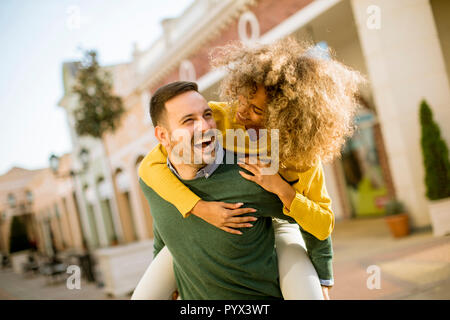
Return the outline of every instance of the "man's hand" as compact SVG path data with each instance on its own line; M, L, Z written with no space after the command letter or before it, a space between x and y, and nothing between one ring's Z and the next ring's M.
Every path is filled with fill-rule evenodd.
M320 286L322 287L322 291L324 298L324 300L330 300L329 293L329 287L325 286Z
M241 214L256 212L256 209L250 208L240 208L244 203L239 203L231 204L231 203L207 201L200 200L192 209L191 213L222 230L233 234L237 234L241 235L243 233L238 230L232 229L235 228L252 227L253 225L247 222L258 220L257 218L252 216L244 217L235 217Z

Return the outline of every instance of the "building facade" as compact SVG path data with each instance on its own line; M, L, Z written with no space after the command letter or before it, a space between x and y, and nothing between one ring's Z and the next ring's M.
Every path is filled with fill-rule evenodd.
M357 0L307 0L211 1L195 1L180 17L163 21L164 35L147 50L135 53L135 61L137 77L136 89L143 97L150 96L160 86L179 79L196 81L203 95L209 100L217 100L218 85L223 75L222 70L211 70L208 59L209 50L235 40L250 42L269 43L277 39L289 36L324 43L334 50L338 59L361 72L369 79L369 85L361 89L361 112L357 115L358 130L345 146L341 158L325 166L327 184L337 219L380 215L384 214L383 205L394 196L406 204L413 227L420 228L430 224L424 184L424 174L420 144L419 105L422 99L426 99L431 106L446 141L450 141L450 100L448 74L450 61L448 21L450 17L449 2L440 0L361 1Z
M85 245L80 220L80 215L75 192L73 176L70 174L72 165L71 161L70 154L66 154L61 157L58 170L54 173L50 168L43 169L32 179L28 185L29 190L33 192L34 198L32 206L32 210L36 224L36 232L38 235L37 248L44 254L50 256L59 251L71 250L82 251Z
M148 106L152 93L159 87L172 81L183 80L197 81L202 94L209 100L218 100L218 86L224 74L222 70L212 70L209 63L209 52L215 47L234 41L268 43L287 36L323 43L334 50L338 59L361 72L369 79L369 85L361 88L361 110L357 117L358 130L343 148L342 157L325 166L327 187L333 202L336 219L384 215L383 205L394 196L406 204L413 227L420 228L430 224L423 180L424 176L420 146L420 133L418 110L421 99L425 98L432 107L446 141L450 141L450 99L448 87L450 53L448 25L449 17L448 2L440 0L361 1L357 0L261 0L257 1L243 0L230 1L196 0L180 17L165 19L162 23L165 33L146 50L134 49L133 60L128 64L109 67L113 75L115 91L124 99L126 113L118 130L105 136L103 142L110 169L113 198L119 212L123 236L127 241L152 238L151 214L137 184L137 167L140 161L157 143L150 120Z

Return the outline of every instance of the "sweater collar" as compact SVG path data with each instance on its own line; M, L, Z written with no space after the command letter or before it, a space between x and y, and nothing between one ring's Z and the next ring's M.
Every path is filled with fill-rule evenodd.
M204 177L207 178L212 175L214 171L218 168L221 163L223 163L224 154L224 150L221 144L217 142L215 149L215 154L216 156L215 161L207 165L199 170L198 171L193 179L193 180L196 179ZM167 157L167 165L169 168L178 178L183 180L179 175L175 168L171 163L169 159L169 157Z

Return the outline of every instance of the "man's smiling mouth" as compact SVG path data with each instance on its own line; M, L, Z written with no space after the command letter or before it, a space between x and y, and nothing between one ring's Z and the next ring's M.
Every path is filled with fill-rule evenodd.
M209 137L204 137L196 142L195 144L194 142L194 147L197 148L201 149L204 151L208 151L214 147L214 145L215 137L213 136Z

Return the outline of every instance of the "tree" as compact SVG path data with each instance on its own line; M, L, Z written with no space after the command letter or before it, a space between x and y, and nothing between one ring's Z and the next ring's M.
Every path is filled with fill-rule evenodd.
M72 90L78 95L80 106L74 113L76 122L75 128L79 136L87 135L97 138L102 138L103 134L108 131L113 132L119 124L120 119L125 110L124 109L122 99L111 92L113 87L110 74L106 71L102 70L97 60L97 53L93 50L87 50L84 55L84 59L81 63L77 75L77 81Z
M97 60L97 53L93 50L89 50L84 53L84 59L80 64L77 75L77 80L72 89L74 93L78 95L79 103L79 107L74 111L75 121L75 130L79 136L89 136L99 139L106 158L107 171L111 172L111 168L108 157L108 151L104 142L103 137L106 132L114 132L120 124L120 120L125 111L122 100L120 97L113 94L113 84L110 74L101 68Z
M450 165L448 155L448 149L444 141L441 137L440 130L437 124L433 119L432 111L425 100L422 100L420 107L421 139L421 143L425 173L426 195L428 199L433 200L444 199L442 198L450 197Z
M18 252L23 250L27 250L31 248L31 245L28 238L25 224L19 216L14 216L12 220L11 226L10 239L10 253Z

